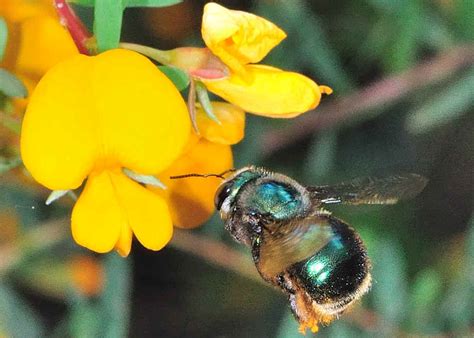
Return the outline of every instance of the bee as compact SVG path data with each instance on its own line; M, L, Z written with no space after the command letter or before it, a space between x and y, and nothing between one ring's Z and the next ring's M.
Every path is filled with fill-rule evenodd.
M424 177L414 174L377 179L373 178L361 179L332 186L304 186L287 176L251 166L237 171L221 184L215 194L215 205L225 223L225 227L236 241L250 248L253 260L259 273L264 280L282 290L288 297L291 310L300 324L300 330L303 334L307 328L316 333L320 323L325 325L337 317L367 292L371 286L371 264L364 244L355 230L348 224L333 215L323 207L330 204L392 204L403 198L411 198L425 188L427 181Z

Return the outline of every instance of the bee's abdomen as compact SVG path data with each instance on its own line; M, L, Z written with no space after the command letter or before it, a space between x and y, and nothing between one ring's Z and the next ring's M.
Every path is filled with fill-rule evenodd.
M332 217L329 219L334 235L334 236L326 246L309 258L305 260L294 264L287 270L289 275L296 280L300 288L304 289L315 302L322 305L325 304L330 308L339 309L343 310L351 301L359 295L365 293L370 285L370 274L369 276L370 265L365 248L358 235L346 224Z

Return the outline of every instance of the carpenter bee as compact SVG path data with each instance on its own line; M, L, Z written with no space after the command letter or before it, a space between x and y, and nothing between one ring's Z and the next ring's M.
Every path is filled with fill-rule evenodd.
M427 182L424 177L414 174L377 179L362 179L331 186L304 186L287 176L251 166L237 171L220 185L215 195L215 205L228 230L234 239L250 248L253 260L262 278L266 281L280 288L288 296L291 309L295 317L300 322L300 331L304 333L307 328L316 333L319 323L326 324L341 314L352 304L368 291L371 285L371 264L365 247L359 236L353 228L324 209L325 205L339 203L356 205L361 204L392 204L403 198L413 197L423 189Z

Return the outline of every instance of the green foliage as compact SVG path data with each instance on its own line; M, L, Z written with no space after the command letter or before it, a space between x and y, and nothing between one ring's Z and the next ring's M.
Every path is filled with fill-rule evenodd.
M181 91L187 88L190 80L188 75L183 71L175 67L167 66L158 66L158 67L173 83L179 91Z
M27 96L27 90L23 83L14 75L8 71L4 69L0 68L0 92L4 94L9 97L16 97L23 98Z
M130 313L130 300L132 288L131 271L131 261L123 259L116 254L109 254L104 260L106 275L106 282L104 286L104 291L101 296L100 301L100 311L102 311L102 323L103 327L101 336L106 338L123 337L128 336L128 329Z
M42 337L44 330L43 326L32 308L10 287L2 282L0 282L0 332L12 337Z
M396 333L395 328L399 326L407 317L405 309L408 299L408 288L406 274L405 260L402 254L402 251L398 243L388 240L379 240L376 246L373 261L373 273L375 280L371 293L372 293L375 310L384 318L382 329L385 336L394 336Z
M19 157L10 159L7 159L0 156L0 174L2 174L14 168L19 166L22 162L20 158Z
M210 99L209 94L204 84L200 82L196 82L196 90L198 102L200 103L207 116L212 120L217 123L220 124L220 122L215 114L214 114L212 105Z
M111 254L105 257L104 261L106 276L106 281L103 292L98 300L88 299L80 295L73 293L70 294L71 312L68 320L69 326L69 331L73 337L127 337L130 317L131 275L131 262L115 254Z
M118 47L120 40L122 25L122 19L124 10L128 7L164 7L174 5L181 2L181 0L73 0L73 2L79 5L94 7L94 34L97 41L97 47L99 52L101 52Z
M3 59L6 47L8 36L8 28L6 24L6 22L4 18L0 17L0 61Z
M474 2L470 0L458 0L454 1L455 11L455 19L454 21L457 27L459 33L462 39L468 42L474 41Z
M436 127L439 127L448 123L452 120L459 117L466 111L474 106L474 68L472 68L459 79L435 94L425 101L408 117L406 126L409 131L413 133L425 133Z
M270 55L270 61L284 60L287 68L290 63L297 69L301 69L307 67L314 69L319 82L326 84L330 86L339 92L346 92L353 88L352 82L343 68L336 51L329 41L324 27L318 16L311 12L308 4L304 1L300 0L288 1L279 0L272 2L267 2L261 1L256 8L256 12L278 24L281 27L292 37L282 44L286 45L286 50L278 49ZM287 50L293 50L289 54ZM304 25L300 24L304 21Z
M388 65L389 69L395 72L398 72L406 69L414 63L417 43L418 43L419 34L422 28L420 15L424 12L421 11L421 0L412 0L410 1L401 1L402 4L395 14L395 29L396 33L395 38L389 52Z
M100 0L95 3L94 8L94 34L97 40L97 46L99 51L102 52L109 49L117 48L120 41L123 11L125 8L121 2L116 0Z

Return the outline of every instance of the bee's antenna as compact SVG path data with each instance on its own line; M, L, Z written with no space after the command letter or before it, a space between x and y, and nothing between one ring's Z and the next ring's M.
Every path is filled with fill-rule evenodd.
M231 168L219 174L201 174L193 173L181 175L174 176L170 176L170 179L179 179L191 177L200 177L204 178L211 177L216 177L220 178L224 180L225 179L224 175L228 173L234 172L238 169L232 168Z

